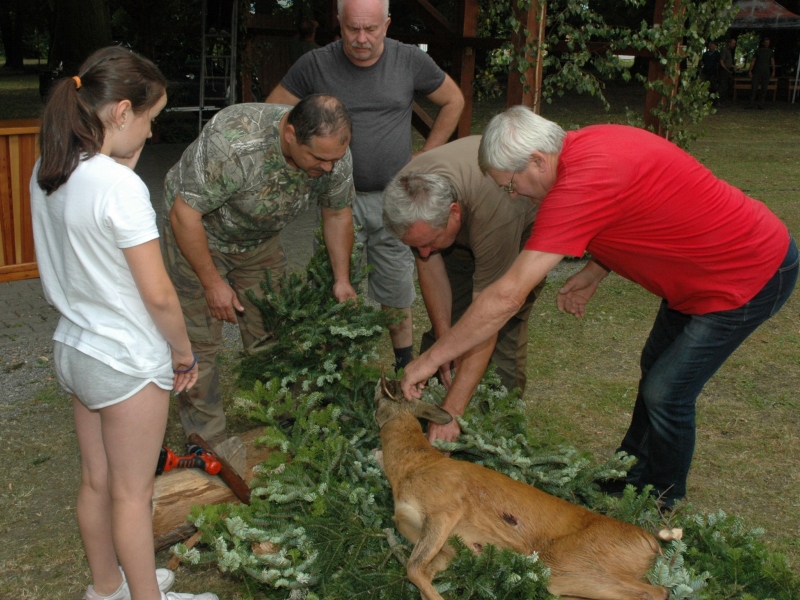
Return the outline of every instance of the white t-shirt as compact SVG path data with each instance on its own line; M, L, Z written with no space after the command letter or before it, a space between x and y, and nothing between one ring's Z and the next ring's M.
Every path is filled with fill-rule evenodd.
M150 202L148 188L134 172L105 155L98 154L81 162L66 182L48 197L36 182L39 164L35 167L30 185L32 217L36 255L45 297L62 315L53 338L82 352L126 374L138 377L150 377L160 373L171 360L169 346L146 310L122 251L158 238L155 213Z

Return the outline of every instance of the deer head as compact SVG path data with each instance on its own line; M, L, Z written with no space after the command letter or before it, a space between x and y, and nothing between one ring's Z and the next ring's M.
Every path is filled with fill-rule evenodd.
M435 405L417 399L405 400L402 393L399 380L387 379L383 372L381 378L376 386L375 397L376 410L375 418L379 428L403 413L409 413L419 419L425 419L438 424L446 424L452 420L452 416L446 411Z

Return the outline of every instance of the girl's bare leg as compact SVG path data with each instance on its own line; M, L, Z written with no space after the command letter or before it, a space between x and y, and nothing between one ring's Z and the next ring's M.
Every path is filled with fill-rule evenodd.
M88 409L73 395L73 411L81 458L81 482L78 493L77 506L78 524L91 572L94 588L100 595L110 595L120 587L122 580L113 543L111 521L111 500L108 488L108 471L101 429L101 412Z
M155 562L153 546L151 504L155 471L166 425L170 393L153 384L148 385L126 401L95 411L90 411L77 401L75 413L84 474L79 495L79 523L91 569L95 590L102 595L112 594L122 584L116 558L123 567L134 600L160 600L161 596L155 575Z
M133 600L160 600L161 596L156 580L152 528L152 512L151 505L155 473L166 426L169 403L169 392L151 383L128 400L101 410L103 442L108 463L109 487L112 511L112 534L117 555L126 575Z

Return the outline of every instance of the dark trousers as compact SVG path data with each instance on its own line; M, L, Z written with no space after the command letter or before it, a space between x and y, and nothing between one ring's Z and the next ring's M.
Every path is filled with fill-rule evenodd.
M770 71L764 71L762 72L754 72L751 84L752 88L750 101L751 105L757 103L758 107L763 107L765 100L770 79Z
M686 495L686 483L695 445L695 420L696 400L705 384L742 342L762 323L777 313L792 293L798 276L798 251L793 239L784 260L773 276L755 297L740 308L701 315L688 315L669 309L663 301L641 356L641 378L631 423L619 449L637 457L638 461L628 474L627 481L640 489L649 484L654 486L655 495L663 495L667 507Z
M732 99L732 94L734 81L734 77L733 73L729 71L721 70L719 77L719 88L718 92L719 96L719 102L726 103Z

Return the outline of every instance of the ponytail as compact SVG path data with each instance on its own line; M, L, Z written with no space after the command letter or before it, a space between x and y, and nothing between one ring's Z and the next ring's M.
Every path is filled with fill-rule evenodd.
M40 138L41 156L37 182L48 195L65 183L81 161L91 157L98 153L104 141L105 127L99 113L108 105L128 99L135 115L148 110L160 100L166 90L166 80L155 65L150 61L128 50L116 46L102 49L92 54L82 65L77 76L58 80L53 87L44 111Z

